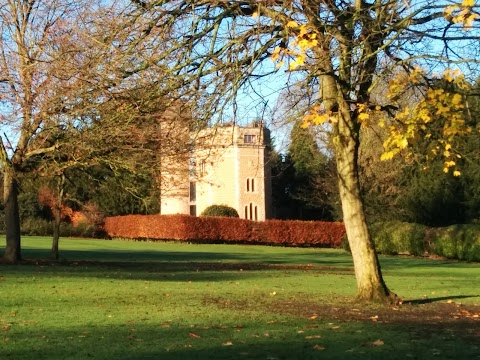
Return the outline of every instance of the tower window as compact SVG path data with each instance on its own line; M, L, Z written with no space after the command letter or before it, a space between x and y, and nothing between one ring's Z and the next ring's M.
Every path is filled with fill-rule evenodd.
M190 181L190 185L189 194L190 202L195 202L196 200L196 183L192 181L191 183Z
M246 134L244 136L244 143L255 143L256 141L256 135Z
M247 178L246 181L246 191L249 192L254 192L255 190L255 179L253 178Z

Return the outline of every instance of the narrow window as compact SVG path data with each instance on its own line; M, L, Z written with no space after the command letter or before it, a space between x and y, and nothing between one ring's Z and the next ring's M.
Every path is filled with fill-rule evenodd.
M250 214L250 220L254 219L253 218L253 205L251 202L249 206Z
M248 178L246 180L246 189L248 193L250 190L250 185L249 187L250 183L250 182Z
M245 217L243 218L248 219L248 206L245 206Z
M194 176L195 174L196 163L194 158L190 158L189 168L189 172L190 176Z
M258 209L256 205L255 208L255 221L258 221Z
M196 183L194 182L190 182L190 202L195 202L196 200Z
M255 190L255 183L253 177L251 180L251 191L254 192Z
M196 205L190 205L190 215L195 216L196 216Z

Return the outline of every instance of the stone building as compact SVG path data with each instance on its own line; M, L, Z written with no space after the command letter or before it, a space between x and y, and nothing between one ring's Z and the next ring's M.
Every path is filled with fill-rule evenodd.
M178 171L170 176L165 176L162 185L162 190L169 188L169 191L162 191L161 204L161 214L181 214L200 215L205 208L211 205L227 205L236 209L242 218L261 221L271 217L271 176L267 145L270 140L269 130L259 125L246 127L234 126L222 126L204 129L196 135L195 144L188 161L183 163L184 171Z

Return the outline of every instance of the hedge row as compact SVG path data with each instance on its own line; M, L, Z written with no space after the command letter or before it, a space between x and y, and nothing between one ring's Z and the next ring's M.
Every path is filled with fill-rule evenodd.
M120 238L139 239L146 239L177 240L193 242L231 242L297 245L307 245L329 247L340 247L345 230L342 223L326 222L319 222L270 220L263 222L256 222L243 219L227 217L197 217L185 215L126 215L128 216L109 217L105 219L104 229L108 236Z
M461 224L438 228L430 228L426 226L418 224L395 221L390 222L376 223L369 226L371 236L375 244L376 251L379 253L392 255L401 254L406 254L418 256L428 256L435 255L451 259L465 260L470 261L480 261L480 224ZM344 247L348 248L348 244L344 238Z

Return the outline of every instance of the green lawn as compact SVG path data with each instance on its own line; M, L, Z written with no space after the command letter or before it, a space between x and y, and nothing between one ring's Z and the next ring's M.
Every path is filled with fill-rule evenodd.
M340 250L228 245L203 245L72 239L60 239L62 262L9 266L0 264L0 359L318 359L480 359L480 319L480 264L397 257L380 257L385 278L392 290L413 303L396 308L365 306L354 303L355 283L350 255ZM23 257L32 259L48 258L51 239L25 237L23 241Z

